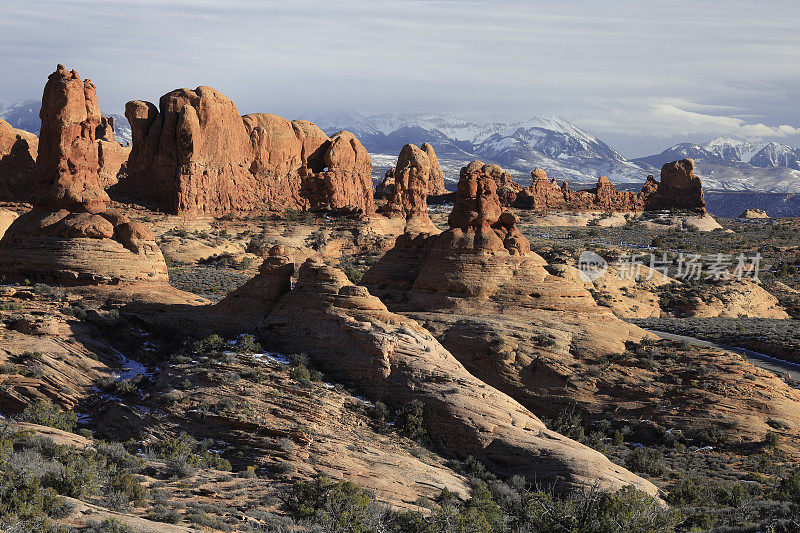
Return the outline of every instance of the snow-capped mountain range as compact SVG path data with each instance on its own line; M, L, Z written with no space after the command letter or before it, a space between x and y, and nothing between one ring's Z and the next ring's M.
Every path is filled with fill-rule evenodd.
M618 181L643 181L642 168L630 162L608 145L574 124L559 117L534 117L524 122L480 124L445 115L407 115L385 114L366 117L357 113L335 113L312 118L328 134L343 129L353 132L371 153L396 156L404 144L428 142L433 145L446 174L446 180L457 181L459 168L476 159L499 164L517 176L523 182L530 179L530 170L543 167L549 174L571 182L594 183L601 174ZM450 167L456 172L447 172Z
M703 144L680 143L658 154L632 160L637 164L653 173L667 162L686 157L693 158L697 165L696 173L703 178L705 187L726 190L743 190L781 192L800 192L800 149L776 142L764 140L750 140L746 141L725 137L721 137Z
M606 175L615 183L642 183L648 174L657 175L664 163L687 157L695 158L697 165L696 173L703 178L706 188L712 189L787 192L800 192L800 149L764 140L743 141L723 136L703 144L681 143L656 155L628 160L607 144L574 124L560 117L535 117L523 122L481 124L446 115L387 114L367 116L356 113L339 112L314 117L315 122L329 134L342 129L353 132L373 155L376 179L392 165L403 144L429 142L434 146L447 180L453 182L458 179L458 169L474 159L500 164L525 184L530 180L530 171L536 167L545 169L549 176L577 184L594 184L599 176Z
M760 168L785 167L800 171L800 148L796 148L773 141L757 140L744 141L726 137L720 137L703 144L681 143L669 148L661 154L638 159L635 161L656 160L663 159L662 154L677 155L701 159L717 159L734 163L746 163Z
M535 168L544 168L551 177L579 186L596 183L598 176L608 176L614 183L641 184L649 173L657 176L664 163L687 157L695 159L697 172L707 189L777 192L800 192L800 148L768 140L740 140L728 137L720 137L703 144L680 143L658 154L629 160L598 138L571 122L559 117L534 117L526 121L478 123L447 115L425 114L384 114L368 116L353 112L336 112L309 117L328 134L344 129L354 133L372 155L375 180L381 179L386 170L395 164L397 156L405 143L421 144L427 141L434 146L447 181L452 185L457 181L460 168L473 160L496 163L508 170L523 184L530 182L530 172ZM15 127L39 134L39 100L32 99L14 103L0 103L0 117ZM115 117L116 139L122 143L131 142L131 131L127 120L119 114L108 114Z

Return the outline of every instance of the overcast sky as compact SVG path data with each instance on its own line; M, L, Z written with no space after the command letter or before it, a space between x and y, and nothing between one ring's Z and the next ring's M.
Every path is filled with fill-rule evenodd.
M178 2L91 0L34 1L0 0L0 99L39 98L46 76L61 62L96 82L103 111L120 113L127 99L156 100L173 88L212 85L232 98L241 112L273 112L293 119L324 111L355 110L366 114L388 112L448 113L483 121L523 120L534 115L561 115L595 134L629 157L657 152L680 140L703 141L719 135L769 138L800 146L800 2L796 0L660 0L432 1L380 0L278 1L196 0Z

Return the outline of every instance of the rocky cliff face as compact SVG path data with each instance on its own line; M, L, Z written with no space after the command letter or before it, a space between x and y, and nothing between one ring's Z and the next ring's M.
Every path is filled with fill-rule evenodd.
M22 215L11 224L0 242L0 272L10 276L49 280L57 279L75 283L89 283L123 281L167 281L167 272L163 257L149 229L141 223L129 221L125 216L106 209L108 198L100 178L99 150L95 135L100 119L96 90L90 80L81 80L77 73L59 66L49 79L44 91L41 114L42 123L33 211Z
M310 209L346 214L372 215L375 211L372 196L371 161L365 149L352 134L341 132L330 138L312 123L304 121L290 122L274 115L258 114L241 117L232 101L211 87L199 87L195 90L179 89L162 96L158 107L143 101L128 102L125 112L133 130L133 147L128 166L127 190L147 203L170 213L195 215L245 212L260 209Z
M15 201L24 201L34 180L36 169L35 165L38 151L38 138L34 135L25 131L13 128L5 121L0 119L0 200Z
M336 378L353 385L373 399L399 406L417 400L424 404L426 427L437 445L451 454L461 457L472 455L484 461L490 469L504 476L518 474L542 483L553 483L563 488L578 488L596 485L612 490L630 484L652 493L656 490L650 483L611 463L601 454L547 429L541 421L514 400L470 375L459 362L414 320L389 312L384 304L364 287L352 286L341 271L310 260L301 266L295 289L288 291L292 270L286 267L289 258L280 258L280 250L276 250L272 260L249 285L216 306L218 313L228 317L256 307L267 314L262 333L272 346L287 353L306 353Z
M589 211L593 210L614 211L638 211L675 209L705 212L705 203L701 179L694 175L694 161L689 158L663 165L660 183L649 175L639 194L628 191L617 191L607 177L600 177L595 187L587 190L572 191L566 182L559 186L548 178L544 170L536 168L532 173L532 184L524 188L512 180L501 169L492 174L498 184L500 197L504 205L537 210L568 210Z

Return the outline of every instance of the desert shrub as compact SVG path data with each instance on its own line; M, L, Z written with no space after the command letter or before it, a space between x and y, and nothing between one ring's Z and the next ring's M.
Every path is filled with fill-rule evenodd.
M192 437L186 433L182 433L177 436L159 439L154 446L153 450L156 456L163 459L170 459L190 456L197 445L197 441Z
M192 346L193 351L200 354L219 355L226 349L227 345L224 339L222 339L218 334L213 334L204 339L194 342Z
M292 494L287 503L287 507L295 518L307 520L320 525L327 531L336 533L340 532L357 533L371 531L370 524L371 518L377 505L372 493L348 481L342 481L336 482L324 475L319 475L314 480L307 482L294 482Z
M85 530L84 528L84 533L133 533L134 530L129 526L123 522L115 518L107 518L101 522L95 521L89 521Z
M208 449L210 442L199 443L192 437L186 433L182 433L176 436L160 439L152 449L155 456L166 460L169 467L173 474L182 478L192 476L198 467L230 471L232 467L229 461L217 453Z
M27 406L18 417L23 421L51 427L62 430L72 432L77 424L78 420L77 414L73 411L63 411L48 400L38 400Z
M41 479L37 476L27 474L21 471L3 469L0 473L0 518L4 522L39 520L46 518L58 518L68 515L70 508L67 503L60 497L54 489L42 486Z
M151 508L146 516L146 518L150 520L164 523L175 524L179 523L181 520L181 516L179 512L173 509L171 509L162 504L156 504Z
M774 492L774 498L783 501L792 501L800 505L800 470L797 470L780 480Z
M390 412L386 404L382 402L376 402L368 411L369 416L371 417L377 430L383 432L388 431L391 427L389 423Z
M263 352L263 349L252 334L244 334L237 338L234 344L234 351L241 353L259 353Z
M309 369L304 365L300 364L291 368L289 372L290 377L302 383L310 382L311 375Z
M121 469L112 472L109 478L109 488L112 493L117 493L122 495L130 502L136 505L143 505L147 496L147 491L138 480L134 474L127 470Z
M307 223L313 221L314 215L310 212L305 210L287 209L284 212L284 218L288 221L306 222Z
M765 447L772 448L776 448L780 443L780 435L773 431L767 431L763 443Z
M320 228L311 233L307 240L310 247L317 251L322 250L327 244L330 239L330 234L324 229Z
M343 256L339 258L339 267L345 274L350 282L357 285L363 276L363 271L357 268L351 256Z
M102 455L109 464L114 465L118 468L122 468L134 472L140 471L145 462L140 458L130 454L122 443L117 442L113 443L96 442L95 447L98 454Z
M171 458L167 460L167 465L171 473L178 478L187 478L193 476L196 471L196 467L188 461L187 457Z
M545 420L546 425L552 430L575 440L582 441L585 435L585 430L582 425L582 421L580 416L574 408L567 408L562 410L556 418Z
M666 466L664 462L662 453L654 448L639 447L632 450L627 456L625 460L625 466L630 470L637 473L644 473L655 477L663 475L666 470Z
M651 496L631 486L629 486L612 493L604 494L600 499L597 512L598 526L595 530L599 533L612 533L622 531L633 533L668 532L673 530L678 521L680 516L678 512L664 508Z
M203 527L224 531L231 531L230 527L220 520L203 511L197 509L193 509L188 511L185 517L185 520L193 524Z
M414 400L398 410L396 418L397 418L396 425L398 432L402 435L418 441L425 439L427 435L424 425L424 405L418 400Z
M253 262L252 258L248 256L244 256L238 261L234 255L228 252L224 252L220 254L215 254L207 258L199 260L197 264L212 266L216 268L229 268L237 270L246 270L251 267Z
M78 453L65 453L59 457L60 464L42 477L42 482L55 490L60 494L80 499L94 494L98 491L102 474L101 467L96 458L89 452Z

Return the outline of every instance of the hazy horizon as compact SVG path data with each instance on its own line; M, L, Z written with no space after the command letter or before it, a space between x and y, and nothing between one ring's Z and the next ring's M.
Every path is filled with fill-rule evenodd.
M800 61L800 5L784 0L754 6L742 0L726 2L680 0L657 5L617 0L601 3L580 0L563 7L541 2L416 1L396 0L292 3L205 0L173 2L166 6L152 0L137 3L84 1L38 2L36 6L0 1L6 15L0 22L1 66L5 75L0 98L9 101L40 97L45 78L60 62L96 82L103 111L121 113L125 102L136 98L154 101L173 88L211 85L232 98L241 113L270 112L294 119L325 112L452 114L475 122L523 121L535 115L565 117L609 144L628 158L656 153L678 142L701 142L723 135L739 138L763 138L800 146L800 71L792 67Z

